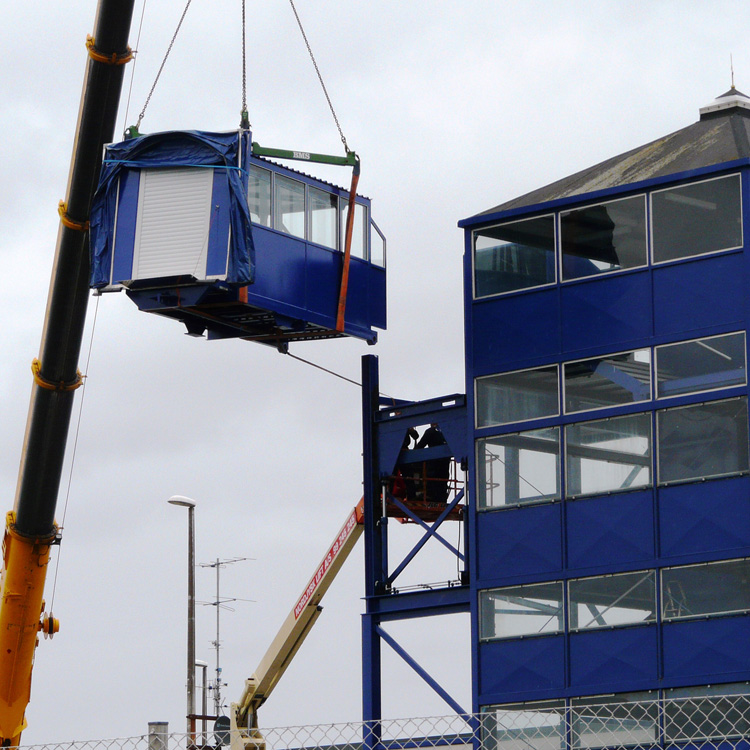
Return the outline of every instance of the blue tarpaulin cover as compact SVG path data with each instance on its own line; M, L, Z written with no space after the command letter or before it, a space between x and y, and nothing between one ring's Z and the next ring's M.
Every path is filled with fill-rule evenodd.
M254 248L246 193L243 187L239 159L239 132L217 133L194 131L171 131L142 136L107 147L98 187L92 203L90 222L91 287L98 288L109 285L113 241L118 178L123 169L131 169L184 166L222 168L228 182L230 201L231 244L229 256L227 282L244 285L252 283L254 274ZM250 137L248 132L247 139L249 145Z

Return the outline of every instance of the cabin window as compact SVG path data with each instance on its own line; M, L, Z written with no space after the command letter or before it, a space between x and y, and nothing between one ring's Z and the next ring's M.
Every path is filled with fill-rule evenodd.
M355 203L354 222L351 247L351 257L363 259L367 259L365 229L366 224L365 220L366 208L359 203ZM345 249L346 227L349 208L348 201L342 201L342 216L341 223L342 243L341 247Z
M371 219L370 224L375 233L371 233L371 254L370 259L372 264L382 267L385 267L386 261L386 239L385 237L375 222Z
M564 366L564 400L566 413L616 406L650 400L651 394L650 349L641 349L634 351L567 363Z
M268 170L251 166L248 173L248 203L251 220L265 227L271 227L271 172Z
M742 247L741 192L739 174L680 186L651 193L653 261L657 263L724 250Z
M476 380L476 392L477 428L544 417L555 416L559 413L558 386L558 365L544 367L483 377Z
M564 280L586 277L608 272L643 266L647 264L646 219L646 209L645 196L641 195L564 212L560 213L560 231L562 254L562 275Z
M657 398L661 398L746 384L746 349L744 332L739 332L656 347Z
M740 474L749 470L748 442L748 410L746 396L731 399L695 404L657 411L658 457L658 478L660 484L664 484Z
M587 630L600 628L656 622L656 582L655 571L651 570L573 580L569 581L569 610L570 630Z
M300 182L278 174L274 178L274 228L278 230L299 238L305 239L305 185Z
M651 485L651 416L646 413L640 413L569 425L565 428L567 496L607 493L645 487Z
M563 600L563 582L544 583L516 586L490 590L480 591L480 638L488 640L557 633L564 631Z
M745 558L703 564L666 568L661 571L661 579L663 618L666 621L732 614L750 611L750 559Z
M642 691L571 699L571 719L572 747L584 749L597 748L649 747L658 746L659 734L659 705L656 691Z
M693 740L706 740L730 738L746 738L750 733L750 683L739 683L684 687L665 690L664 721L664 731L666 738L672 742L687 742Z
M555 220L553 214L529 219L507 223L478 230L473 233L474 249L474 292L476 298L556 283L555 260Z
M482 439L477 442L478 502L479 509L489 509L558 499L560 495L560 427L543 429Z
M312 187L308 187L308 240L332 249L337 249L338 235L338 197L334 194Z

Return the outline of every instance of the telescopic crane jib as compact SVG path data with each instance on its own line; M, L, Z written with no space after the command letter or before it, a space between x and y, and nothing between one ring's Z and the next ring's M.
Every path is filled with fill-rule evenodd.
M51 614L44 614L43 592L50 547L60 539L54 516L74 395L83 378L77 368L87 307L89 272L88 223L91 200L99 177L103 145L113 138L125 64L133 57L127 43L135 0L99 0L93 34L87 41L88 59L66 195L60 206L61 224L58 237L39 357L32 366L34 380L14 507L7 515L0 592L0 742L3 746L16 745L25 726L25 710L29 701L33 660L39 632L52 636L59 626Z

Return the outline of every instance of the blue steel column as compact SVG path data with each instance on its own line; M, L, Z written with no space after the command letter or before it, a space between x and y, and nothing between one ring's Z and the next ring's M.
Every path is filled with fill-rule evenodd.
M381 690L381 644L377 631L378 617L371 612L372 602L382 578L382 542L378 527L380 486L377 436L375 419L379 405L379 385L378 358L373 355L364 355L362 360L363 468L365 531L365 576L366 610L362 620L362 667L363 721L367 722L364 740L365 747L372 748L379 744L380 734L379 721L382 713Z

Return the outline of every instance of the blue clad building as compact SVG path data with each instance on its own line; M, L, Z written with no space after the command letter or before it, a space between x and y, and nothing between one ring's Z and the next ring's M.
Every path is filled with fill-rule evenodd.
M461 611L471 612L472 710L493 717L524 716L527 728L498 717L494 730L498 747L522 736L525 747L595 747L643 743L654 746L717 736L705 718L721 708L726 736L747 736L750 694L750 452L748 441L747 331L750 327L750 229L750 99L733 88L700 111L700 120L682 130L460 222L464 231L466 394L417 404L375 404L377 372L371 357L365 363L365 487L368 500L367 607L364 623L365 719L379 718L379 646L387 620ZM449 494L448 504L464 505L465 545L455 551L463 571L457 584L413 595L393 589L382 520L395 476L411 460L402 443L407 427L428 423L444 426L447 448L466 484ZM582 705L600 728L576 734L560 717L575 716ZM636 717L637 730L627 742L607 731L608 721Z

